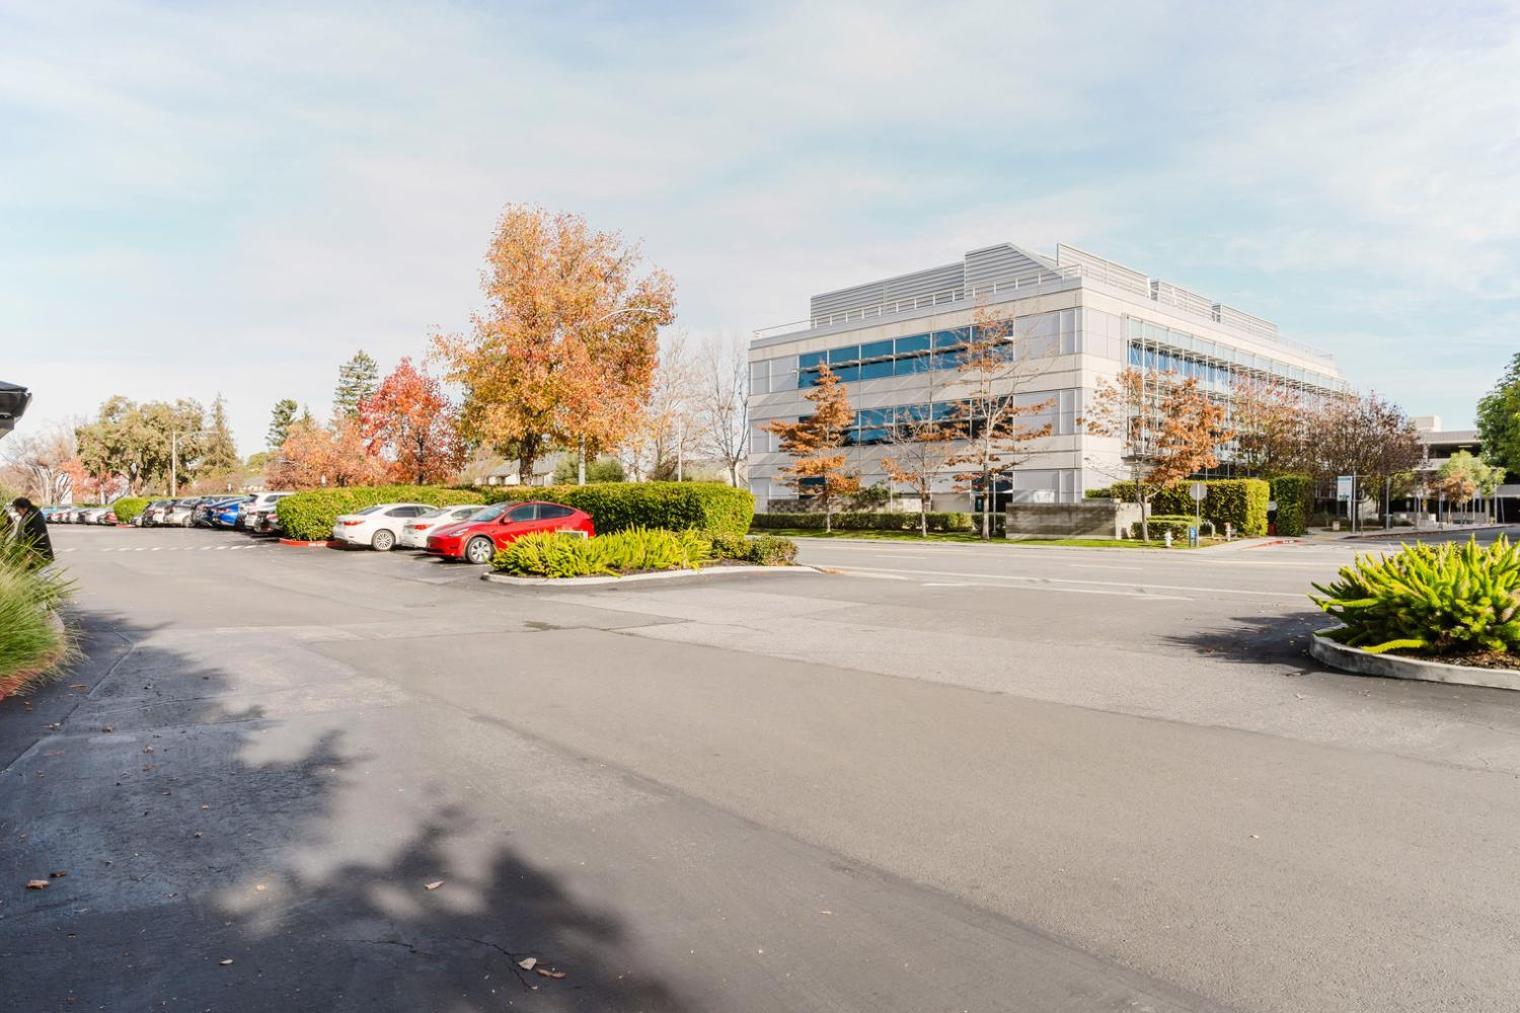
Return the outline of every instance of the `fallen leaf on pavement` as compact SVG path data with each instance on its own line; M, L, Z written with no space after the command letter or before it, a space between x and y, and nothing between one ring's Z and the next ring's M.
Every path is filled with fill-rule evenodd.
M536 973L545 977L557 980L565 978L568 973L555 969L548 969L541 967L537 967Z
M59 871L53 871L49 873L49 879L57 879L67 877L67 871Z
M263 892L267 889L265 884L260 883L255 886L256 892Z
M26 889L41 890L45 889L50 885L48 880L42 879L34 879L27 882Z
M444 885L443 879L425 884L425 889L429 891L434 891Z
M233 959L227 958L219 961L219 966L228 966L234 963Z

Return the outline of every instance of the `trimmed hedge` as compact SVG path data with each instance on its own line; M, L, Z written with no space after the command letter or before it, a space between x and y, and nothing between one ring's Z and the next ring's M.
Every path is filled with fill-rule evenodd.
M1275 520L1276 534L1284 536L1301 536L1306 534L1309 518L1313 511L1314 482L1309 476L1291 474L1276 477L1270 480L1271 497L1277 504Z
M1188 515L1166 515L1156 514L1148 518L1148 530L1152 541L1164 540L1166 531L1171 531L1174 541L1186 541L1188 530L1197 524L1195 517ZM1130 537L1137 540L1142 538L1143 530L1139 521L1131 523Z
M111 506L119 523L129 523L139 516L152 500L145 497L123 497L116 500Z
M741 561L763 566L791 565L794 561L798 550L795 542L787 538L766 534L755 537L736 536L725 533L713 533L710 538L714 555L718 558Z
M754 512L754 496L747 490L715 482L650 482L642 483L596 483L542 487L493 487L481 490L487 502L542 500L566 504L590 514L599 535L639 527L658 528L675 531L689 529L742 535L749 530Z
M287 537L314 541L330 538L337 517L366 507L389 502L425 503L437 506L445 506L482 503L482 496L474 491L430 486L394 485L322 489L299 492L280 499L276 507L281 527Z
M591 538L585 538L550 532L529 534L515 540L495 556L492 567L497 571L519 576L539 576L559 578L698 568L713 557L712 544L706 536L694 529L670 530L634 527Z
M917 531L920 525L920 515L916 512L842 512L833 515L832 528L836 530ZM752 530L782 529L825 530L825 513L773 513L755 513L751 526ZM930 512L927 516L929 532L971 532L979 529L977 514L958 512ZM1003 516L995 515L993 519L996 526L1001 526Z
M1205 480L1209 492L1201 505L1202 518L1213 523L1221 535L1227 522L1237 534L1248 536L1261 536L1267 533L1267 505L1271 496L1269 483L1259 478ZM1151 515L1193 516L1195 505L1189 494L1190 482L1182 482L1169 489L1161 489L1151 500ZM1106 493L1125 502L1136 502L1134 482L1116 482Z

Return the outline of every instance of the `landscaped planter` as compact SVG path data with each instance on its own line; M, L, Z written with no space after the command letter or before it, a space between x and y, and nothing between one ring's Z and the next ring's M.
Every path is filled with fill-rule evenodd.
M293 539L281 537L278 541L283 546L302 548L334 548L339 547L337 542L331 539L321 540L309 540Z
M1330 630L1320 632L1310 638L1309 651L1314 658L1331 667L1358 674L1403 679L1514 690L1520 690L1520 669L1508 670L1462 665L1416 658L1389 653L1377 654L1338 643L1326 635Z

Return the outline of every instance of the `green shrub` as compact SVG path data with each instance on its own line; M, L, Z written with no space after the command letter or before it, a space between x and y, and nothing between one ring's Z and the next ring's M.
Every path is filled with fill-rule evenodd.
M712 557L712 545L706 536L694 529L668 530L637 527L589 538L549 532L524 535L496 554L492 567L498 571L521 576L541 576L557 578L699 568Z
M42 565L42 560L24 543L8 537L0 539L0 697L15 692L25 684L56 672L73 653L73 638L66 626L59 620L57 609L72 595L73 585L56 568Z
M1327 586L1313 584L1319 595L1309 595L1315 604L1344 623L1334 639L1376 653L1400 649L1444 656L1486 651L1511 654L1520 651L1520 548L1502 536L1489 546L1479 546L1478 542L1406 545L1395 555L1364 555L1339 571L1339 579Z
M123 497L118 499L111 504L113 511L119 523L129 523L139 516L151 501L145 497Z
M918 531L921 517L917 512L886 512L847 512L834 514L832 526L835 531L867 530L884 531ZM783 529L806 530L824 530L826 516L822 513L756 513L751 524L753 530ZM930 512L927 516L928 530L932 532L969 532L977 529L977 515L963 512ZM1001 527L1002 519L1000 515L994 517L997 527Z
M295 493L280 500L277 507L280 524L287 537L314 541L330 538L336 517L375 505L390 502L424 503L439 506L481 503L483 498L474 491L428 486L393 485L322 489Z
M1209 493L1200 505L1202 518L1213 523L1221 535L1227 522L1237 535L1264 536L1267 530L1267 506L1271 494L1269 485L1264 479L1216 479L1204 481ZM1160 490L1151 501L1151 515L1193 516L1196 507L1189 493L1190 482L1181 482L1171 488ZM1128 502L1136 502L1134 482L1115 482L1107 491L1112 497Z
M643 483L605 483L540 487L492 487L482 491L488 503L509 500L543 500L561 503L580 509L591 516L599 535L637 527L659 528L673 531L687 529L728 532L741 535L749 529L754 510L754 496L747 490L715 482L647 482Z
M1197 520L1192 515L1170 515L1154 514L1148 518L1148 529L1151 540L1156 541L1163 540L1167 531L1171 532L1174 540L1186 540L1189 529L1197 525ZM1131 524L1130 534L1133 539L1142 538L1142 528L1139 521Z
M1313 499L1314 485L1312 479L1304 475L1281 475L1270 480L1271 498L1277 502L1275 521L1277 535L1297 537L1306 534L1310 516L1313 511Z
M790 539L767 534L754 537L737 536L727 533L709 533L713 555L717 558L751 563L764 566L789 565L795 561L798 546Z

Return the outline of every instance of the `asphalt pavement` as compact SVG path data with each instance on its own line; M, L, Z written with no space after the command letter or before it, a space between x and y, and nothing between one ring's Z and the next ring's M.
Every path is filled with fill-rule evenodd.
M1511 1011L1520 988L1519 822L1520 694L1360 678L1324 671L1303 654L1303 637L1323 622L1305 592L1369 544L1271 544L1193 552L807 541L802 559L827 571L551 591L486 585L476 569L401 554L287 548L222 532L57 528L54 541L79 583L87 660L29 701L0 701L0 955L8 1010L976 1010Z

